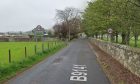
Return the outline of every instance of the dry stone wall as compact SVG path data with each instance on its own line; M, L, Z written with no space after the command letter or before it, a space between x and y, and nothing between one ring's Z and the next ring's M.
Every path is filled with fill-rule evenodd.
M92 39L92 42L96 45L101 49L109 54L118 61L131 71L133 73L140 77L140 49L138 48L134 48L124 45L117 44L103 41L102 40Z

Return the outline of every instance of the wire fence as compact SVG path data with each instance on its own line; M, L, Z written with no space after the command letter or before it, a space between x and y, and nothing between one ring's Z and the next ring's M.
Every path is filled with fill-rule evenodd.
M38 44L38 43L33 44L35 45L27 45L29 44L25 45L20 45L22 46L18 45L17 44L16 48L12 48L11 50L10 47L6 53L5 51L5 55L7 56L0 57L4 59L0 59L0 64L10 63L13 62L20 61L29 57L34 56L35 56L40 53L47 52L51 51L58 47L63 46L61 45L65 43L61 41L50 41L48 42L43 42Z

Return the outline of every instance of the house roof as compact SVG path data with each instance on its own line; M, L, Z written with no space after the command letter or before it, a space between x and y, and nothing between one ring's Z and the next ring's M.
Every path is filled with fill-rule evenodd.
M46 30L40 25L39 25L31 31L35 32L40 31L44 32Z

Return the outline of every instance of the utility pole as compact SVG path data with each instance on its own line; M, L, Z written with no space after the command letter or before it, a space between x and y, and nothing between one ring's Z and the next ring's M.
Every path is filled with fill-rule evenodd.
M70 27L68 27L69 29L69 42L71 39L70 33L71 33Z
M69 25L69 21L67 19L65 20L68 28L68 41L70 41L71 36L70 35L71 31Z

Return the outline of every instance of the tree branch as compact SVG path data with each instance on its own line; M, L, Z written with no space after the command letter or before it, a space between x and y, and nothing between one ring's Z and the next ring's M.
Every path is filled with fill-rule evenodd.
M138 7L140 7L140 5L134 2L130 1L128 1Z

